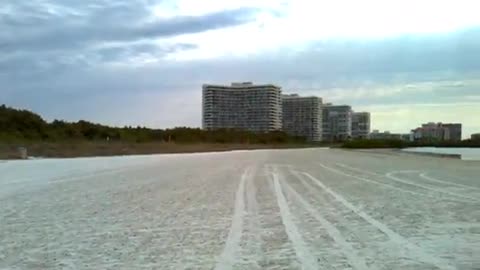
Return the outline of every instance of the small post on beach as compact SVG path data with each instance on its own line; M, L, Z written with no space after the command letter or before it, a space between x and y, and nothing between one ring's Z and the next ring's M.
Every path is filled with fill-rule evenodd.
M18 157L21 159L27 159L28 157L27 148L23 147L18 147Z

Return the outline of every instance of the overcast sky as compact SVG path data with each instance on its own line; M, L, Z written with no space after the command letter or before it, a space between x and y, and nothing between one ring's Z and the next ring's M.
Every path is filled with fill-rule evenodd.
M464 122L464 137L480 130L480 5L474 0L437 1L391 0L336 1L324 0L177 0L41 0L3 1L0 7L0 104L33 110L49 120L62 119L73 121L81 119L113 125L143 125L151 127L201 126L201 84L206 83L228 84L232 81L253 81L259 83L273 83L282 87L283 92L320 96L327 102L352 105L356 111L371 111L373 129L407 132L425 121Z

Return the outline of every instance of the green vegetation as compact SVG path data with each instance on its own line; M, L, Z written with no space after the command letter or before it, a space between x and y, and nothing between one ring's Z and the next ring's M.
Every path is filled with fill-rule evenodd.
M400 140L388 139L390 140L370 140L364 139L362 140L354 140L345 142L341 147L343 148L356 149L380 148L403 148L408 147L408 143L404 141Z
M478 141L467 139L469 140L463 140L458 142L454 141L442 141L431 143L433 142L418 141L420 142L413 142L409 143L409 147L454 147L459 148L457 147L463 148L461 147L468 148L475 148L480 147L480 141Z
M42 142L48 143L95 142L149 143L155 142L185 144L199 143L222 144L304 144L306 139L298 137L292 137L282 132L277 132L263 133L259 134L240 130L226 129L210 131L194 128L181 127L172 129L151 129L143 127L113 127L82 121L72 123L59 120L55 120L50 123L46 122L41 116L26 110L18 110L2 105L0 108L0 142L10 144Z
M58 120L47 122L39 115L26 110L18 110L2 105L0 109L0 158L10 158L18 155L17 146L26 146L30 155L41 156L72 157L79 156L133 154L169 153L186 152L219 151L239 149L282 148L320 146L335 146L328 143L307 143L305 139L300 137L292 137L282 132L258 133L232 129L210 130L204 130L197 128L180 127L171 129L151 129L143 127L112 127L93 123L85 121L69 122ZM467 140L460 142L407 142L399 140L354 140L343 143L340 147L354 149L379 148L397 148L430 146L443 147L480 147L480 141Z
M396 149L411 147L480 147L480 141L464 140L459 142L451 141L436 141L438 142L426 141L410 142L399 140L356 140L348 141L342 144L342 148L358 149L362 149L387 148L398 148Z

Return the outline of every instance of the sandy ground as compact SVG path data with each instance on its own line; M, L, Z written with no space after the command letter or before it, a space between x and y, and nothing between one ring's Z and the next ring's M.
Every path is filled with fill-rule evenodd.
M362 152L322 149L266 150L192 154L14 161L0 162L0 269L446 269L480 269L480 162L379 152Z

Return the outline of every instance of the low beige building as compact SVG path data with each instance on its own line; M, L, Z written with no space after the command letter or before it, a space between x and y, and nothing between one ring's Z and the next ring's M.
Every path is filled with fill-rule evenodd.
M462 135L462 124L457 123L453 124L446 124L439 122L440 123L429 122L431 123L422 124L422 126L412 130L412 136L413 140L418 141L461 141Z
M392 133L389 131L387 131L381 132L377 130L373 130L369 135L369 139L376 140L399 140L408 141L411 139L411 135L409 134Z

